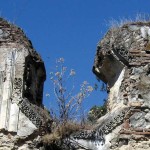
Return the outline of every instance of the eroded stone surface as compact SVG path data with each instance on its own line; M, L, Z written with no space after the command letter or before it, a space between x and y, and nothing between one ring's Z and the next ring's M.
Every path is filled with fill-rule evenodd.
M134 24L129 24L119 28L114 29L110 29L103 39L102 39L98 45L97 54L96 53L95 63L93 69L94 73L102 80L107 83L109 89L108 106L108 113L112 113L115 108L121 106L126 106L130 111L125 116L123 120L122 129L117 133L118 139L115 144L111 144L108 149L121 149L134 148L130 144L133 138L120 138L121 135L129 135L133 134L138 135L142 135L148 140L147 138L150 134L149 130L145 134L144 130L149 129L150 124L149 118L149 110L150 103L149 99L150 97L149 92L150 80L150 74L149 70L150 62L150 52L149 54L150 49L149 44L150 36L149 31L150 33L150 23L136 23ZM114 63L113 59L116 59L118 64L124 67L112 68L108 68L107 64L108 64ZM141 147L136 145L134 149L147 149ZM106 65L104 61L108 58L111 58ZM113 78L116 78L114 84L111 83ZM108 69L104 73L103 68L107 68ZM114 96L117 91L118 94L115 98ZM139 137L139 143L143 141ZM112 136L111 142L114 137ZM113 77L112 74L112 69L113 71ZM121 75L123 77L120 79ZM114 85L119 84L116 86Z
M145 23L139 22L123 25L122 27L114 28L110 29L101 41L98 43L96 56L94 62L93 71L98 78L106 83L109 94L107 104L107 114L99 119L96 126L89 131L83 131L73 135L77 142L83 146L88 149L95 150L115 150L136 149L141 150L150 149L150 143L149 145L150 135L150 92L149 94L150 86L150 23Z
M32 149L29 145L33 145L31 147L35 147L34 143L29 144L30 139L26 140L22 144L22 148L19 145L15 140L23 138L27 138L32 135L31 141L37 138L37 136L49 131L50 129L51 120L48 113L43 109L42 101L43 95L43 86L46 76L44 64L40 56L33 48L31 42L27 38L21 29L12 24L8 23L8 22L1 18L0 19L0 136L1 134L0 143L1 141L0 148L3 149L13 149L18 144L18 148L22 149L28 149ZM12 138L7 137L10 133ZM2 140L6 138L6 140Z

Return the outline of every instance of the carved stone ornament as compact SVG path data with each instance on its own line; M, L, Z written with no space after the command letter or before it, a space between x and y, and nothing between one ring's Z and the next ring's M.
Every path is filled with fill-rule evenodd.
M97 123L93 126L91 130L81 131L78 133L73 134L70 138L70 147L77 149L104 150L118 150L137 149L144 150L149 149L150 141L150 118L149 120L150 112L150 48L150 23L148 22L144 23L140 22L134 23L126 24L121 27L111 28L106 34L102 40L98 43L97 47L97 51L94 62L93 71L96 76L101 80L107 84L108 94L107 107L107 111L106 115L97 120Z
M51 120L49 115L45 111L42 103L43 93L43 88L44 82L46 78L46 74L44 64L40 56L33 48L32 44L25 35L21 29L1 18L0 19L0 149L15 149L19 149L18 139L25 138L31 136L32 137L31 141L35 140L39 136L43 133L50 131L51 124ZM28 144L29 139L27 139L22 142L22 149L35 149L36 145L32 142L32 146ZM10 134L10 137L7 138L6 134ZM14 140L9 140L9 138L12 139Z

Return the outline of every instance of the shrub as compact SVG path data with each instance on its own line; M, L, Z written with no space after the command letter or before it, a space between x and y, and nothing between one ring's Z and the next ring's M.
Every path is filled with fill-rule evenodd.
M87 120L92 123L95 123L96 120L105 115L107 111L106 106L106 101L103 106L96 106L96 105L91 108L88 114Z
M64 139L68 137L73 133L78 131L83 128L81 125L71 122L67 122L67 123L59 125L60 126L57 126L51 134L47 134L42 137L42 140L44 144L48 145L55 144L61 141L62 143L62 139Z

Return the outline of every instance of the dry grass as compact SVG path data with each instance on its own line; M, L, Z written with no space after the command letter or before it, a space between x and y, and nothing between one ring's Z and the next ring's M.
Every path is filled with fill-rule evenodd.
M82 129L83 127L81 125L74 123L65 123L67 124L63 124L57 127L53 130L53 133L44 135L42 138L43 143L47 145L53 144L58 142L62 140L67 137L73 133L78 131Z
M148 42L145 48L145 50L150 50L150 42Z
M138 14L133 18L129 18L131 17L125 18L121 18L118 20L116 20L112 18L108 23L109 28L115 28L120 27L131 24L146 24L150 25L150 14Z

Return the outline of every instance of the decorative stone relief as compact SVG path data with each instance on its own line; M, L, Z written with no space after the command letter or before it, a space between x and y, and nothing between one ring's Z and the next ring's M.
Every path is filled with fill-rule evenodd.
M110 29L103 39L100 42L98 46L101 48L97 50L93 71L98 77L108 84L109 88L110 86L108 101L108 112L110 116L115 108L125 106L129 108L129 112L122 118L122 122L112 129L113 130L108 131L108 136L105 136L105 143L103 149L107 148L108 149L115 149L115 145L113 145L114 138L118 139L115 143L119 150L119 144L119 136L128 132L128 134L139 134L146 135L146 134L150 135L150 132L146 133L147 134L136 132L139 131L147 130L149 122L147 122L145 116L148 113L144 111L147 110L149 113L149 102L148 100L150 96L148 90L149 92L149 84L150 86L149 77L149 70L150 56L147 50L148 45L150 36L149 31L150 28L149 23L133 23L129 24L126 24L119 28L114 29ZM123 64L123 68L118 68L119 75L112 86L110 83L112 80L111 73L110 72L114 71L114 75L117 75L117 70L108 67L107 64L110 63L114 63L110 58L106 65L105 60L110 54L117 60L119 64ZM113 133L117 129L122 130L111 137L110 138L109 134ZM123 140L127 142L123 143L128 145L128 144L131 139L129 137L128 139L124 138ZM113 97L117 89L118 97ZM117 80L121 77L122 70L124 70L121 80ZM103 68L107 69L105 73ZM115 86L117 84L117 88ZM120 137L120 141L122 140Z
M98 44L93 69L93 71L98 78L107 84L109 96L107 102L107 114L99 119L96 126L89 131L82 131L71 136L78 143L84 147L83 149L100 150L114 150L134 149L136 148L141 150L150 149L146 143L144 148L144 141L149 143L150 139L150 123L149 119L150 105L150 96L149 92L150 88L150 49L150 22L141 23L143 22L138 22L136 23L132 23L126 24L121 27L112 28L107 32L105 36ZM121 109L125 107L125 111Z
M0 17L0 149L23 149L21 148L30 149L38 149L33 141L35 139L39 136L47 132L50 132L51 124L52 122L49 115L43 108L42 100L43 92L43 86L46 76L44 64L41 58L37 52L33 49L31 41L29 41L21 29L12 24L10 24L6 21ZM5 134L10 134L10 136L14 141L9 140L9 138L6 138ZM32 140L29 142L33 144L29 147L30 144L25 142L29 141L29 137ZM19 143L22 138L22 147L19 148ZM1 138L5 138L8 144L8 146ZM28 66L32 66L29 69ZM29 86L29 80L31 83Z

